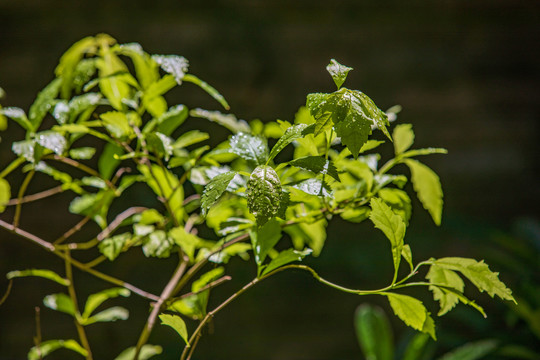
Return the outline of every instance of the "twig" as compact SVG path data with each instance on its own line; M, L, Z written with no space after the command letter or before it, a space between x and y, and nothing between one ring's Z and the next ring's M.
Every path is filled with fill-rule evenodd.
M82 229L82 228L91 218L90 216L86 216L81 220L74 226L64 233L64 234L52 243L56 245L60 244L68 238L78 231Z
M6 288L6 293L4 294L0 300L0 306L6 301L11 291L13 281L11 278L8 283L7 290Z
M11 206L16 205L20 203L26 203L36 201L62 192L65 190L62 184L53 188L37 193L30 195L25 196L19 200L17 198L9 200L7 204L4 205L8 206Z
M101 241L109 236L116 228L120 226L122 222L131 216L135 214L140 213L148 209L145 207L130 207L121 213L101 232L97 236L97 241Z
M76 168L88 174L99 178L105 182L108 186L114 190L116 190L116 188L112 182L107 179L103 178L98 172L91 168L81 163L70 158L68 158L58 155L54 155L50 156L46 156L43 158L49 158L66 164Z
M35 313L36 331L36 335L34 338L34 344L40 360L42 360L41 345L42 340L41 329L40 313L40 309L37 305L35 308Z
M19 202L16 206L14 218L13 223L14 227L18 227L19 223L22 205L21 199L22 199L27 188L35 172L36 171L32 170L27 175L23 181L19 190L18 194L18 198Z

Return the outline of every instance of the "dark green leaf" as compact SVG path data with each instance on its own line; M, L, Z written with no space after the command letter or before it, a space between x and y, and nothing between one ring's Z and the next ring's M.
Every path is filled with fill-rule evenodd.
M256 262L260 267L267 256L269 251L273 249L274 247L282 237L281 232L281 226L277 220L273 219L255 230L250 232L250 235Z
M11 192L9 182L2 178L0 178L0 213L1 213L5 210L5 206L9 201L11 196Z
M43 300L43 304L47 307L54 310L66 313L75 317L76 312L75 307L70 297L63 293L56 293L58 294L53 294L45 296Z
M316 174L327 174L333 178L337 181L340 181L338 172L336 168L331 161L319 156L309 156L305 157L299 158L293 160L289 162L289 165L301 168L312 172Z
M331 59L330 64L327 65L326 70L329 72L333 79L338 89L339 90L342 85L345 81L349 72L354 69L353 68L345 66L339 63L334 59Z
M274 270L279 268L292 262L299 261L303 260L303 258L311 254L313 250L309 249L305 249L304 251L300 251L292 249L288 249L281 252L266 266L264 268L260 276L263 276L273 271Z
M98 161L98 168L99 172L104 179L110 179L118 166L121 161L116 159L114 155L119 156L123 155L123 149L119 146L115 144L111 143L107 143L104 148L102 153Z
M437 360L476 360L484 357L495 350L498 346L498 342L495 340L483 340L469 343L468 343L442 356Z
M76 352L85 357L88 355L87 351L77 342L71 339L69 340L50 340L39 343L39 348L35 346L31 348L28 354L28 360L41 360L45 357L53 352L58 349L65 348Z
M116 288L112 288L96 293L90 295L87 299L82 317L85 318L89 318L93 311L98 307L105 301L109 299L118 297L119 296L127 297L130 295L130 291L127 289L118 287Z
M366 359L379 360L392 360L394 356L393 334L387 317L382 309L369 304L362 304L356 310L354 322L357 337L362 350Z
M111 261L115 260L119 255L122 251L127 242L133 237L130 233L124 233L122 234L113 236L105 239L100 242L98 246L100 252Z
M289 144L295 140L304 136L304 131L310 126L306 124L298 124L288 128L283 135L279 139L272 149L268 158L268 162L269 161L273 160L278 153Z
M152 345L146 344L142 346L139 355L138 360L147 360L153 356L158 355L162 353L162 347L157 345ZM114 360L132 360L135 356L136 351L136 347L130 347L122 352L121 354L117 356Z
M425 351L426 347L429 343L430 338L428 334L424 333L417 333L408 343L406 348L405 348L402 360L417 360L426 359Z
M255 165L264 165L268 158L268 149L266 139L259 136L255 136L244 133L239 133L232 136L229 142L232 152L249 162Z
M162 322L163 325L166 325L171 327L181 336L184 341L188 344L188 335L187 328L184 321L183 322L182 318L176 315L162 314L160 314L159 317Z
M68 286L70 282L68 279L63 278L54 272L50 270L44 269L26 269L28 270L16 271L12 271L6 274L7 279L11 279L15 278L33 276L45 278L55 282L64 286Z
M221 196L225 191L227 187L236 174L236 171L228 171L230 172L223 173L216 176L207 184L203 192L201 199L201 208L203 216L206 216L208 210Z
M282 193L282 189L280 180L277 174L273 168L269 166L259 166L253 170L253 171L247 184L246 195L249 211L256 217L258 226L262 226L269 220L278 214L280 208Z
M49 110L52 108L56 101L55 99L59 92L62 82L62 78L56 78L43 89L38 95L36 99L32 105L29 110L29 119L33 126L33 131L37 131L40 126L43 119Z
M436 340L434 324L433 320L422 302L410 296L392 293L385 293L395 314L407 325L419 331L429 334L435 340Z
M166 72L174 76L176 82L180 85L184 77L188 70L189 63L184 57L175 55L152 55L152 59Z
M415 190L419 199L424 207L430 214L436 225L440 225L443 205L443 194L439 178L435 172L425 165L415 160L409 159L404 159L405 164L409 166L411 173L411 179Z

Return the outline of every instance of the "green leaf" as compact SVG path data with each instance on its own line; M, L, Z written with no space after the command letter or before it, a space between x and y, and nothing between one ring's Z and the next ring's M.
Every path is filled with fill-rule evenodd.
M162 353L162 347L157 345L152 345L146 344L142 346L139 355L138 360L146 360L154 356ZM113 360L132 360L135 356L136 351L136 347L130 347L125 350Z
M490 270L487 264L482 261L479 262L473 259L456 257L447 257L439 259L432 260L432 262L441 268L460 272L476 286L480 292L486 291L491 297L498 296L504 300L514 301L511 290L506 287L505 284L498 279L498 273Z
M189 146L200 142L206 140L210 137L208 133L202 132L198 130L193 130L182 134L180 137L179 136L173 145L175 149L188 147Z
M124 101L131 98L131 90L128 84L132 78L125 64L108 48L102 48L102 55L99 59L96 64L99 71L99 86L101 91L109 101L112 107L117 110L123 110L124 106Z
M412 211L411 200L406 192L398 189L392 188L382 188L377 194L386 204L390 206L393 212L401 216L406 225L408 224L411 216Z
M182 338L186 343L189 347L187 328L184 321L183 320L180 316L167 314L160 314L159 317L162 322L163 325L166 325L172 327Z
M79 116L79 122L86 121L100 101L102 97L99 93L88 93L82 95L73 97L69 102L63 100L56 103L52 113L53 116L60 125L73 123Z
M247 161L255 165L262 165L266 163L268 156L268 149L266 140L259 136L255 136L244 133L238 133L232 136L229 142L231 148L231 152L241 157Z
M147 184L154 192L157 196L168 199L171 210L174 215L179 218L183 213L183 207L184 193L183 188L179 183L179 181L175 174L166 169L156 165L151 165L151 173L147 166L140 165L138 168L140 172L144 175Z
M121 54L129 57L132 59L137 77L141 85L145 89L152 85L159 77L158 68L158 64L155 63L148 54L144 52L140 44L136 43L120 44L116 50Z
M488 340L484 340L468 343L442 356L437 360L476 360L482 358L496 350L498 346L498 341L489 339Z
M232 114L224 114L218 111L210 111L198 108L197 108L190 111L190 116L200 118L204 118L208 120L219 124L224 127L228 129L233 133L240 133L238 132L250 133L251 130L248 124L243 120L239 120Z
M169 231L169 235L174 241L184 252L188 256L190 260L194 260L194 256L196 248L200 245L201 241L196 235L189 233L182 227L175 227Z
M29 110L29 119L33 126L33 131L37 131L40 126L43 119L47 113L52 108L56 101L55 99L59 92L62 82L62 78L56 78L51 82L40 92L38 94L36 99L32 105Z
M330 59L330 64L327 65L326 70L329 72L333 79L338 89L339 90L342 85L345 81L349 72L354 69L353 68L345 66L339 63L334 59Z
M409 159L405 159L404 161L407 166L409 166L411 173L411 179L417 195L423 206L430 214L435 224L440 226L443 203L443 194L439 178L435 172L425 165L415 160Z
M198 86L209 94L213 98L221 104L227 111L231 108L223 96L214 88L204 81L201 80L197 77L191 74L186 74L183 79L185 81L190 82Z
M25 140L21 141L12 143L12 151L17 155L22 157L28 161L32 163L38 162L41 155L42 149L40 150L39 146L37 146L35 140Z
M85 357L89 354L87 352L77 341L70 339L68 340L51 340L45 341L39 344L39 347L33 346L30 350L28 354L28 360L40 360L42 359L56 350L63 348L71 350L76 352Z
M56 293L58 294L53 294L45 296L43 300L43 304L47 307L54 310L66 313L75 317L76 312L75 307L70 297L63 293Z
M65 150L67 146L67 142L65 138L59 133L55 131L51 130L47 130L36 134L35 137L37 143L46 148L52 151L58 155L62 155Z
M281 233L281 226L277 220L273 219L262 226L253 231L250 231L250 235L256 262L260 267L268 254L280 240L282 236Z
M404 152L410 148L414 141L414 133L412 130L412 124L400 124L395 127L392 135L394 142L394 146L395 154L398 155Z
M63 278L54 272L50 270L44 269L26 269L28 270L16 271L11 271L6 274L7 279L10 279L22 277L35 276L45 278L55 282L64 286L68 286L70 282L68 279Z
M307 157L298 158L293 160L289 162L289 165L301 168L312 172L316 174L327 174L333 178L337 181L340 181L338 172L335 166L331 161L319 156L305 156Z
M268 158L268 162L269 161L273 160L278 153L295 140L304 136L304 131L310 126L306 124L298 124L288 128L283 135L279 139L272 149Z
M131 138L134 134L133 129L125 113L117 111L110 111L100 115L105 127L108 131L114 138L120 139Z
M256 217L258 226L262 226L269 220L278 214L283 194L280 180L277 174L273 168L269 166L258 166L253 171L247 184L246 195L249 211Z
M125 233L106 238L99 243L98 248L101 253L111 261L115 260L119 255L122 251L127 243L133 236L129 233Z
M6 205L9 201L11 196L11 192L9 183L6 179L0 178L0 213L1 213L5 210L6 206Z
M370 211L371 211L369 207L365 206L357 208L348 208L344 210L344 211L340 213L340 217L345 220L348 221L355 223L359 223L363 221L369 217Z
M72 83L76 93L80 93L84 86L84 85L88 83L94 75L97 70L97 58L87 58L83 59L77 64L73 73L73 79Z
M405 324L417 330L428 334L435 340L436 340L434 324L433 320L421 301L410 296L392 293L385 293L394 312Z
M401 360L416 360L427 359L425 353L426 346L429 344L429 340L430 338L428 334L424 333L417 333L408 343L403 353L403 356Z
M288 249L281 252L266 266L264 268L260 276L263 276L273 271L274 270L279 268L292 262L298 261L302 261L304 258L312 253L312 250L308 248L302 251L292 249Z
M426 276L430 283L444 286L452 288L462 293L464 289L464 283L463 281L456 272L441 267L435 264L433 264L428 272ZM442 288L435 286L430 286L429 288L433 293L434 300L439 301L440 309L438 316L442 316L452 309L460 301L457 295Z
M87 299L82 317L87 319L91 315L93 311L105 301L109 299L118 297L119 296L127 297L132 293L128 289L118 287L112 288L96 293L90 295Z
M228 171L228 172L220 174L216 176L206 185L201 198L201 208L203 216L206 216L208 210L221 196L225 191L229 184L236 174L236 171Z
M376 198L372 198L370 202L371 209L370 218L374 225L382 231L390 241L391 245L395 273L397 273L400 263L402 250L404 245L403 241L405 234L406 226L402 218L394 213L389 206L384 203L381 199Z
M90 317L82 319L81 323L86 326L94 323L101 322L113 322L117 320L127 320L129 317L129 311L123 307L117 306L109 308L98 313Z
M107 143L104 148L102 153L98 161L98 169L100 173L104 179L110 179L121 161L116 159L114 155L119 156L123 155L123 149L119 146L115 144L111 143Z
M5 108L1 108L0 111L0 115L4 115L6 117L10 118L15 121L24 129L28 131L33 131L33 125L28 119L25 113L22 109L15 107L7 107Z
M401 154L401 158L406 158L425 155L436 154L447 154L448 152L446 149L442 148L425 148L421 149L416 149L407 151Z
M83 147L79 148L69 149L69 156L73 159L79 159L83 160L90 159L92 158L96 151L96 149L92 147Z
M143 240L143 244L142 248L143 252L146 257L151 257L166 258L170 256L170 253L174 244L174 240L167 235L167 233L162 230L156 230Z
M181 56L173 55L152 55L152 59L166 72L174 76L176 83L180 85L184 77L188 70L189 65L187 59Z
M303 249L306 244L313 251L313 256L318 257L324 246L327 234L326 231L327 221L323 219L310 224L304 223L300 223L296 225L285 227L284 231L290 235L296 249Z
M169 136L187 119L188 115L188 109L183 105L178 105L172 107L166 112L160 116L157 120L157 131L165 135Z
M366 359L377 360L392 360L394 357L393 333L387 317L381 308L368 304L361 304L356 311L354 321L355 328L358 341Z
M412 252L410 246L407 244L405 244L402 249L401 256L402 254L403 259L405 259L409 265L410 267L411 272L413 272L414 268L412 256Z

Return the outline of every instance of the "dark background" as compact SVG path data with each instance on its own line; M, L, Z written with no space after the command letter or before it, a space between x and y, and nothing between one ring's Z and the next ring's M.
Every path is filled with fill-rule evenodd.
M540 2L512 0L488 1L284 1L74 1L0 1L0 85L7 93L1 104L28 109L38 91L50 81L60 55L80 38L102 32L109 33L121 43L139 42L148 53L184 55L191 63L190 71L211 83L225 96L239 119L291 120L308 92L332 91L333 84L325 69L331 57L354 68L345 86L365 91L383 110L398 103L404 107L398 121L413 123L417 147L434 146L447 148L450 154L422 159L441 176L445 198L443 225L437 229L417 203L407 238L417 260L432 256L469 256L486 260L512 286L519 287L520 264L506 273L499 238L539 240L540 194L537 177L540 164L539 132L540 126ZM355 337L351 319L356 306L364 301L377 302L381 299L354 297L323 287L302 272L279 276L255 288L217 316L212 327L213 334L203 337L196 359L361 359ZM310 262L323 276L349 286L365 288L383 287L390 277L387 243L366 224L346 228L339 220L328 226L329 237L324 255ZM61 290L46 282L31 279L16 281L10 298L0 308L0 359L24 359L34 334L34 308L45 294ZM488 309L489 320L462 308L441 320L439 353L470 340L516 335L524 346L533 346L535 339L520 320L508 321L509 308L482 295L477 296ZM98 359L111 359L123 348L133 344L146 316L146 303L132 295L132 315L128 324L95 325L88 328ZM31 244L4 232L0 237L0 274L25 267L61 266L61 262ZM50 239L76 220L57 209L68 200L59 197L56 204L30 205L23 213L23 227ZM133 255L120 264L120 275L158 293L174 265L172 261L152 262L146 267L137 266L143 256ZM67 316L42 310L43 338L73 337L76 333ZM253 276L254 269L241 262L231 263L234 281L221 289L224 297ZM192 107L219 108L195 87L171 100ZM172 360L181 346L171 329L159 327L150 341L164 345ZM0 142L0 162L4 167L13 157L8 144L22 135L13 123ZM104 284L77 272L76 279L88 292L102 289ZM409 334L397 320L393 322L396 334ZM59 352L56 358L67 358L71 354ZM438 311L426 295L432 313ZM0 281L2 295L7 283Z

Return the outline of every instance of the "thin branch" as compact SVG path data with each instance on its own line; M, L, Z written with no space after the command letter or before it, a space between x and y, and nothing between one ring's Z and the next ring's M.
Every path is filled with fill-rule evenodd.
M64 233L64 234L52 243L56 245L60 244L68 238L72 236L74 234L82 229L82 228L91 218L90 216L86 216L81 220L74 226Z
M190 296L196 295L210 289L212 289L220 285L225 282L232 280L232 277L227 275L220 278L206 285L197 291L193 292L186 293L178 297L169 299L168 303L173 303L176 301L186 298Z
M76 168L88 174L99 178L105 182L112 189L116 190L116 188L112 182L107 179L103 178L97 171L81 163L70 158L67 158L56 154L51 156L46 156L43 158L49 158L66 164Z
M18 194L18 198L19 202L16 206L14 218L13 223L14 227L18 227L19 223L22 205L21 199L22 199L31 180L35 173L34 169L27 174L27 175L24 179L19 190Z
M26 203L35 201L40 200L64 191L63 185L60 185L53 188L37 193L30 195L25 196L20 199L20 200L16 198L14 199L9 200L9 202L4 205L9 206L11 206L16 205L20 203Z
M41 326L40 313L40 309L37 305L35 308L35 315L36 331L36 335L34 338L34 344L40 360L42 360L41 346L40 346L42 341Z
M93 260L87 263L85 263L85 266L89 268L92 268L98 265L107 259L105 256L101 255L102 256L99 256Z
M106 238L117 228L121 225L123 221L136 214L144 212L148 208L144 207L130 207L118 215L116 217L104 230L97 235L97 241L101 241Z
M4 294L0 300L0 306L6 301L9 296L12 287L13 281L11 278L8 283L7 290L6 288L6 293Z

